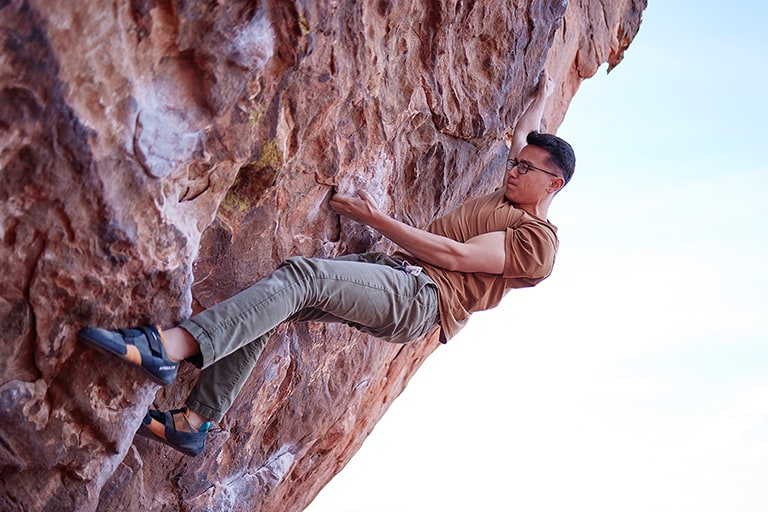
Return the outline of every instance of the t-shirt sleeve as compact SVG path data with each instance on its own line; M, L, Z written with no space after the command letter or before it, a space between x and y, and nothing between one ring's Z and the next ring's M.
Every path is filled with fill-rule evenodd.
M554 264L557 248L557 240L555 234L545 227L534 223L525 223L520 226L507 228L505 243L505 267L503 273L503 278L541 280L547 277L551 272Z

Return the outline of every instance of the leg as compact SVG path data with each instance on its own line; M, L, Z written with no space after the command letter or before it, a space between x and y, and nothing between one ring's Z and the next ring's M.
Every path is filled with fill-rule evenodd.
M187 402L188 408L203 418L219 421L229 408L250 374L271 330L270 325L281 323L288 312L296 311L287 318L293 321L326 321L346 323L362 331L393 342L406 342L424 335L437 321L437 292L435 286L427 276L412 276L388 266L368 263L355 256L331 260L296 258L289 260L272 275L222 305L223 313L217 305L181 325L195 333L199 340L207 333L217 333L209 341L201 342L202 353L230 353L214 362L204 361L204 369ZM267 283L271 295L267 297L255 288L261 288L266 280L277 280L283 284ZM271 321L274 308L280 311ZM230 318L238 318L236 325L230 322ZM214 346L206 349L206 342Z
M373 265L361 259L348 257L329 260L298 257L289 259L273 273L237 295L179 324L192 335L199 344L205 368L264 335L285 321L297 315L300 320L302 311L320 311L369 334L393 342L407 342L425 333L436 321L436 287L426 275L412 276L387 265Z
M191 424L196 427L208 420L219 422L230 407L247 380L260 355L269 336L267 333L251 343L202 370L199 379L186 401L186 407L190 410Z
M85 341L96 339L96 346L144 368L162 383L167 385L175 376L175 366L168 375L158 373L170 364L177 365L171 360L201 353L204 371L188 402L190 407L166 413L151 411L145 416L141 432L155 439L159 439L190 456L203 451L208 426L202 424L207 418L220 420L242 387L256 362L269 333L286 319L343 322L362 331L393 342L406 342L424 335L438 321L437 288L427 275L413 276L395 268L399 263L383 254L349 255L333 260L292 258L270 275L239 294L182 323L179 329L168 329L168 354L161 329L152 327L118 332L89 328L81 338Z

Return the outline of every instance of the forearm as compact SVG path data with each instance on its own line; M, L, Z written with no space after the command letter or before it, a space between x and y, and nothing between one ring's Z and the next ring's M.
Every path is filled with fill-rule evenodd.
M505 235L504 231L485 233L462 242L412 227L390 217L379 210L372 198L367 192L361 191L358 198L335 194L330 201L330 206L336 212L373 228L421 261L449 270L465 272L480 272L502 274L505 262L504 239Z
M512 136L512 144L511 153L517 156L526 144L526 137L532 131L541 131L541 122L548 97L552 92L554 88L554 83L545 70L542 74L535 96L533 100L516 124Z
M371 221L373 222L369 225L410 254L420 260L436 266L450 270L460 270L463 253L462 244L451 239L412 227L388 216L381 214Z

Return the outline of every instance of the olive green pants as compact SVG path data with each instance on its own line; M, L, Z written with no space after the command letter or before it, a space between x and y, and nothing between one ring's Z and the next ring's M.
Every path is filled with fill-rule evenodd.
M272 331L284 321L342 322L361 331L394 343L403 343L417 339L427 333L439 320L437 286L424 272L415 275L407 271L398 260L381 253L366 253L331 259L291 258L266 277L240 293L181 323L181 327L190 332L200 345L203 370L186 403L190 409L214 421L220 421L244 385Z

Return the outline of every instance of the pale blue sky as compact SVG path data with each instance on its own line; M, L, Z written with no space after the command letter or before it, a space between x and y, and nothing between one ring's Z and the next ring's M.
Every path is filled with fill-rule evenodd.
M768 234L768 173L766 136L768 65L768 2L650 1L640 31L621 64L608 76L602 71L581 86L558 133L575 145L578 161L575 179L553 203L549 218L560 227L561 249L555 273L537 288L512 292L498 309L474 317L465 331L429 358L356 456L308 508L308 512L548 511L760 512L768 510Z

